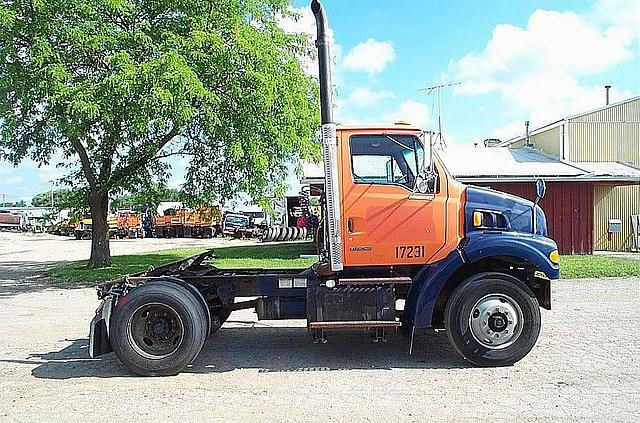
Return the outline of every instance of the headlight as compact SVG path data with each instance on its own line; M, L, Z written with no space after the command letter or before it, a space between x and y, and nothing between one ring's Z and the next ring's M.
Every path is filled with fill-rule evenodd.
M479 227L482 226L482 212L478 211L474 211L473 216L473 223L475 227Z
M549 257L550 261L556 264L559 264L560 260L560 256L558 250L553 250L553 251L549 253Z
M498 229L505 230L509 228L508 221L505 215L501 212L489 210L475 210L473 213L473 223L474 227L478 228L491 229Z

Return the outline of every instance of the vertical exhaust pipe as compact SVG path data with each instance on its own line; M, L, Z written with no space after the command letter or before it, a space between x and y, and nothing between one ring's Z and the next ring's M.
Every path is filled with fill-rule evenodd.
M605 85L605 97L606 105L608 106L610 103L610 91L611 85Z
M325 179L326 216L325 235L328 247L328 259L332 272L343 270L343 260L341 230L341 218L338 179L336 126L333 120L332 107L332 91L330 65L329 42L327 37L328 23L324 9L318 0L312 0L311 9L315 17L317 29L317 37L316 44L318 55L320 94L323 152Z
M321 124L333 123L332 104L332 88L330 66L329 41L327 35L328 24L324 8L318 0L313 0L311 4L312 11L315 17L317 29L317 37L316 44L318 55L320 93L321 109Z

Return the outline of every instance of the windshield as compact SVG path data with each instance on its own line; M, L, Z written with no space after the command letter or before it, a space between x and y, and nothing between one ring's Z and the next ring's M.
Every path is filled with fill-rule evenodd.
M227 216L224 221L228 224L236 225L241 226L248 226L249 222L247 217L235 216Z

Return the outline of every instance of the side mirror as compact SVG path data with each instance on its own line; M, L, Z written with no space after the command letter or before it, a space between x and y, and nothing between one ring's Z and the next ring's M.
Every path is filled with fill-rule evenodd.
M422 171L416 178L415 191L421 194L435 193L437 181L438 174L428 171Z
M536 184L536 193L537 197L534 203L532 210L532 233L536 235L537 227L536 229L537 224L537 220L536 213L535 209L539 201L545 196L546 190L546 185L543 179L537 179Z
M545 196L546 192L546 185L543 179L537 179L536 184L536 190L537 198L535 203L537 204L541 198L542 199Z

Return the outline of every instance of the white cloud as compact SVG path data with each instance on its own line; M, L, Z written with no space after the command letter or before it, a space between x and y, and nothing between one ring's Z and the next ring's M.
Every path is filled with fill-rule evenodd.
M289 17L280 17L278 24L286 33L293 34L306 34L307 38L314 47L317 33L315 18L309 6L297 8L290 7L289 11L297 15L297 18ZM333 81L334 85L339 77L339 68L335 65L342 58L342 47L335 40L334 33L332 29L328 27L327 34L328 39L329 39ZM306 73L317 78L318 76L318 64L317 59L312 59L306 56L300 58L301 65Z
M351 92L347 99L350 105L354 107L366 107L371 106L377 104L381 101L387 99L394 98L394 94L389 91L373 91L367 88L363 87L358 87Z
M408 100L399 105L398 109L383 116L386 121L398 121L400 120L407 121L413 125L423 128L427 127L431 120L431 114L430 107L423 103L412 100Z
M592 14L594 20L605 22L617 26L625 28L630 31L634 32L640 36L640 2L636 0L601 0L597 2Z
M527 28L522 28L507 24L498 25L494 30L491 39L481 53L470 53L451 66L457 79L470 80L457 91L473 93L482 93L489 90L496 89L496 85L502 80L540 72L561 72L575 77L598 74L632 57L629 47L633 37L629 30L621 27L610 27L603 30L588 22L572 12L563 12L536 10L529 18Z
M454 90L454 94L474 96L495 93L499 95L501 102L497 110L502 109L505 115L530 120L533 128L568 115L585 111L604 105L604 84L610 81L603 79L602 84L582 84L581 78L601 75L633 57L631 47L634 37L630 29L621 25L602 26L571 12L537 10L529 17L526 29L504 23L496 26L490 39L482 52L473 52L450 64L448 78L464 82ZM523 122L512 122L495 131L494 136L507 137L523 132L512 133L518 127L523 128ZM619 91L612 89L612 102L632 95L629 91Z
M344 58L344 68L354 71L360 71L365 72L371 75L382 72L389 63L393 63L396 56L392 42L382 42L369 38L366 42L360 43L351 49Z

